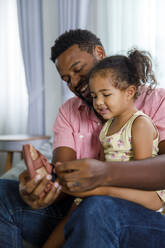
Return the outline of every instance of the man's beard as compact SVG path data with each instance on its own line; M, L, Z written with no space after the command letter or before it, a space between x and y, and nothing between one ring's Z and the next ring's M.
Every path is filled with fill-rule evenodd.
M89 86L89 80L90 70L89 73L80 80L76 88L75 89L76 95L80 98L91 108L93 107L93 101L90 93ZM88 85L87 91L88 91L85 96L82 95L80 91L85 85ZM97 57L93 57L94 61L93 59L93 67L91 69L99 62L96 58Z
M93 107L93 100L91 96L90 91L88 90L88 94L84 97L85 96L81 95L81 93L77 90L84 86L84 82L88 82L87 85L88 83L88 88L89 90L89 77L88 77L84 78L85 79L79 81L78 85L75 89L76 95L83 100L88 107L94 111L96 116L97 116L97 118L101 120L102 123L106 122L105 121L102 117L102 116L97 113L97 112Z
M76 88L75 89L76 95L80 98L90 107L92 107L93 106L92 101L93 103L92 98L90 94L89 85L89 77L87 76L85 77L81 80L79 82ZM84 86L85 88L87 85L87 88L84 93L84 96L83 93L81 93L81 90Z

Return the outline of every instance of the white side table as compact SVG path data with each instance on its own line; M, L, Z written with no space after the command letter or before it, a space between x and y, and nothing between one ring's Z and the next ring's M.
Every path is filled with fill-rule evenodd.
M32 144L37 150L38 148L38 147L49 140L50 136L32 136L25 134L24 134L16 135L0 135L0 152L6 152L7 154L5 166L5 172L6 172L13 167L12 166L14 152L20 152L22 157L22 146L25 144Z

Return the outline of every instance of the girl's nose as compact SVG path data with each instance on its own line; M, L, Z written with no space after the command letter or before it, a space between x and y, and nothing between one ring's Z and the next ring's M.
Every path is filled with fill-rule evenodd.
M102 98L103 97L97 97L96 102L97 105L99 106L104 104L104 102Z

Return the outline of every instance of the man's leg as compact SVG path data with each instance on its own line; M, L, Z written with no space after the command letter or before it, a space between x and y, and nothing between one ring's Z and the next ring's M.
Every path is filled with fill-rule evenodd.
M156 248L165 247L165 216L163 216L159 213L147 209L139 205L125 200L103 196L92 196L83 200L71 216L65 227L65 235L66 241L64 247L67 248L73 247L86 248L94 248L92 247L101 248L140 248Z
M22 248L22 239L23 239L35 245L41 246L47 239L53 229L63 217L66 213L71 205L73 199L69 199L68 201L56 203L49 207L41 210L33 210L20 198L18 189L19 183L15 181L2 179L0 181L0 247L7 248Z

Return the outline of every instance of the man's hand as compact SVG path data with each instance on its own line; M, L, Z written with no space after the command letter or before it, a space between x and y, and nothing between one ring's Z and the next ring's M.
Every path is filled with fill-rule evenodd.
M76 160L67 162L60 163L62 162L57 162L55 166L55 170L59 180L59 182L62 186L65 192L83 192L104 185L105 179L107 176L107 167L105 163L97 160L91 159L84 159L80 160Z
M20 176L20 180L19 191L22 198L31 208L35 209L39 209L44 208L52 204L58 197L61 191L61 187L58 182L59 181L55 181L52 185L50 182L51 176L49 175L45 177L43 177L38 174L32 179L31 180L27 171L24 171Z

